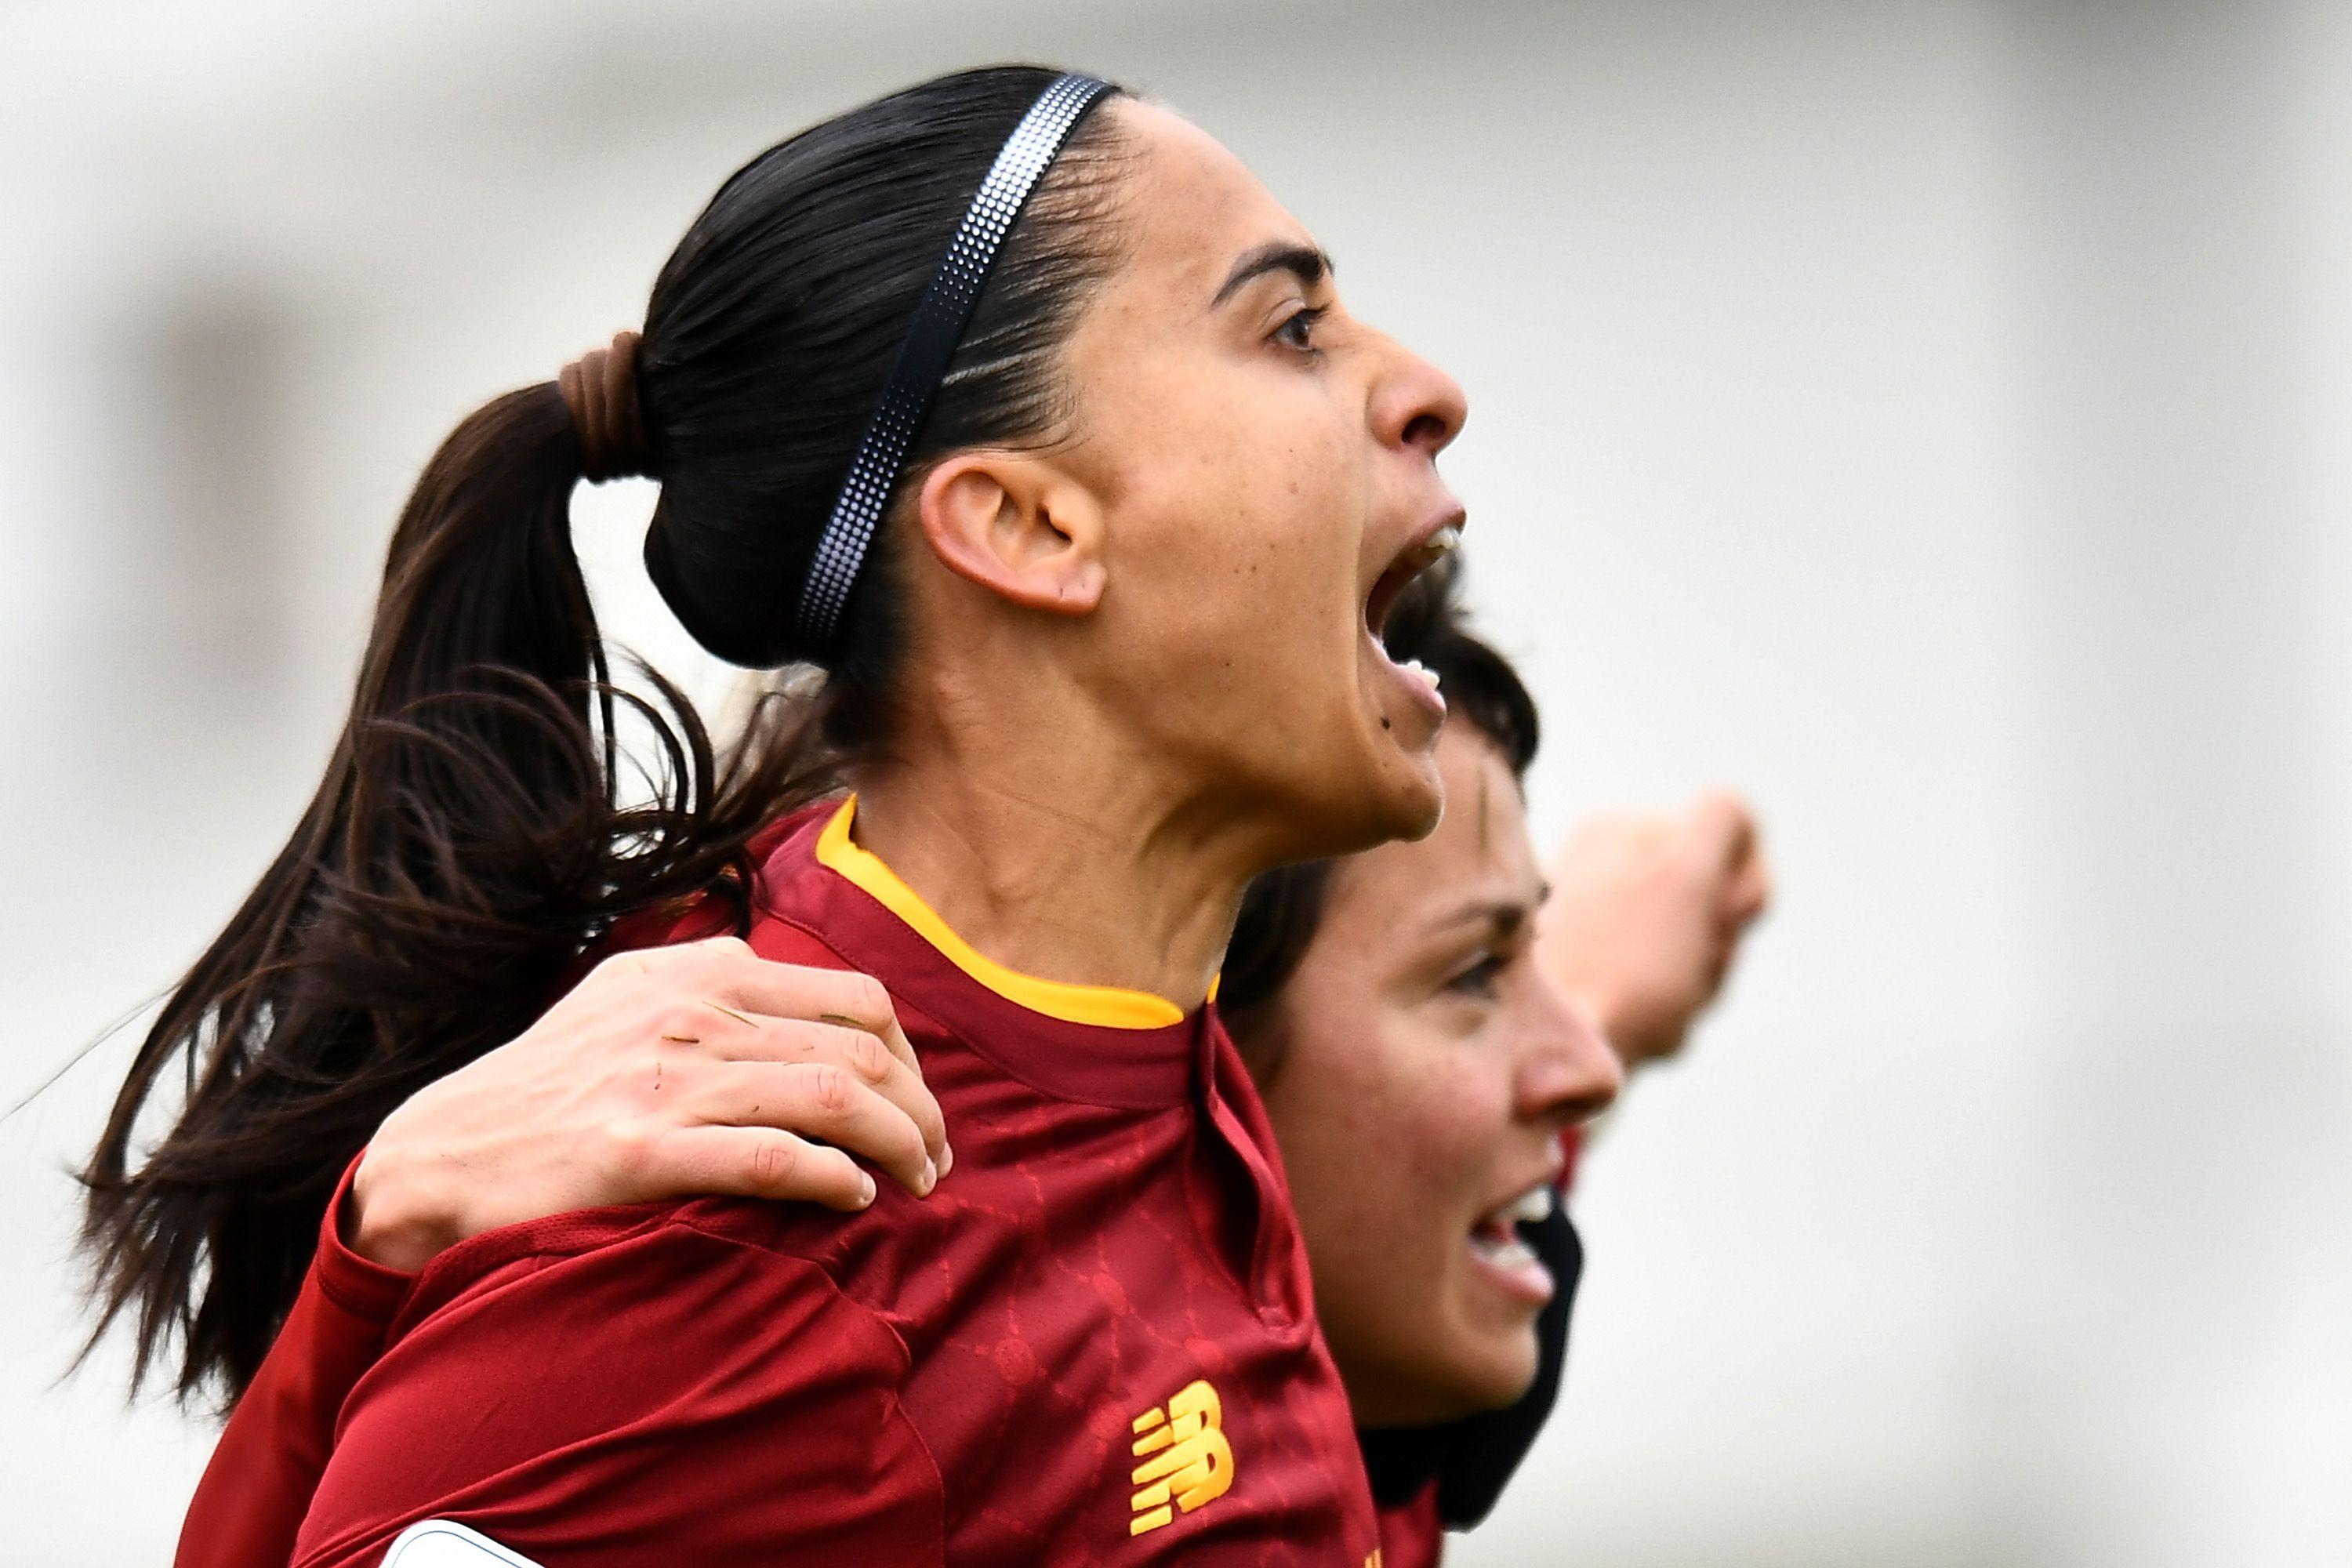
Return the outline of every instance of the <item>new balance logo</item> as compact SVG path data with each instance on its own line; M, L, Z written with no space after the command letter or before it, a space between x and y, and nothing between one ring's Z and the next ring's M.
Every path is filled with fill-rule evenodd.
M1222 1405L1215 1392L1206 1381L1194 1381L1171 1398L1165 1408L1154 1407L1134 1420L1132 1455L1144 1461L1132 1470L1131 1537L1170 1524L1178 1509L1188 1513L1223 1495L1232 1486L1234 1459L1230 1443L1222 1429Z

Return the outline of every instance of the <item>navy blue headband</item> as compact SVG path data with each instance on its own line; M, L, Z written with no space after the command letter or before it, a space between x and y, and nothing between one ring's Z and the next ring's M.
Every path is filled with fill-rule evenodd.
M1011 134L978 190L911 321L884 392L817 545L798 608L798 626L805 646L816 653L831 649L839 616L856 582L865 556L1001 249L1033 191L1087 110L1109 89L1109 83L1070 73L1050 83Z

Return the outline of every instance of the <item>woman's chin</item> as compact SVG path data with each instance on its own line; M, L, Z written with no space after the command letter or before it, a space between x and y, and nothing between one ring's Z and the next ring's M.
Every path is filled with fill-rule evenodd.
M1517 1403L1534 1384L1539 1360L1531 1332L1507 1340L1480 1335L1475 1341L1436 1346L1424 1340L1414 1346L1416 1363L1398 1363L1371 1399L1351 1384L1360 1412L1369 1409L1378 1413L1373 1425L1402 1426L1431 1425L1506 1408Z
M1328 806L1319 814L1322 839L1312 853L1313 858L1364 852L1393 841L1423 839L1436 827L1444 808L1444 789L1433 759L1391 753L1367 771L1355 786L1328 798Z
M1416 745L1381 730L1375 721L1354 731L1325 731L1321 744L1290 744L1280 757L1257 759L1272 786L1266 794L1298 834L1284 847L1286 858L1298 859L1330 858L1361 852L1395 840L1419 840L1434 829L1444 808L1444 791L1433 742ZM1305 726L1269 725L1263 734L1312 734Z
M1503 1408L1517 1402L1535 1382L1540 1357L1532 1324L1524 1331L1480 1335L1476 1343L1464 1345L1455 1359L1459 1373L1454 1386L1466 1412Z
M1444 789L1433 748L1399 754L1382 780L1382 840L1418 840L1427 837L1438 826L1444 806Z
M1518 1403L1534 1384L1538 1370L1536 1360L1532 1356L1523 1363L1514 1361L1508 1369L1483 1382L1477 1394L1477 1401L1471 1408L1471 1414L1504 1409Z

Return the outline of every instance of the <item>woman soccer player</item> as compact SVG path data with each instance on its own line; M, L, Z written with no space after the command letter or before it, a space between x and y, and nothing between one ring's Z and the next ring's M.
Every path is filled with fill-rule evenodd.
M1450 800L1459 804L1427 840L1272 872L1254 884L1226 957L1223 985L1237 1044L1262 1089L1298 1203L1321 1315L1360 1426L1373 1462L1387 1568L1433 1561L1444 1524L1480 1519L1544 1419L1556 1389L1579 1251L1563 1217L1487 1205L1465 1231L1464 1206L1489 1198L1549 1130L1604 1099L1610 1068L1563 1020L1544 971L1562 972L1635 1053L1672 1045L1711 998L1768 889L1750 824L1735 802L1706 801L1686 816L1605 823L1584 833L1559 864L1544 935L1530 931L1541 885L1517 801L1517 779L1536 749L1536 709L1507 661L1457 625L1443 565L1416 581L1390 616L1388 647L1439 673L1450 713L1437 750ZM181 1568L230 1568L287 1560L341 1404L376 1352L415 1277L379 1266L388 1257L411 1266L478 1231L559 1211L720 1190L860 1201L823 1152L784 1131L821 1134L895 1162L925 1146L926 1096L877 1037L866 1047L875 1083L902 1103L851 1121L824 1107L867 1091L847 1072L833 1095L772 1098L755 1128L714 1127L695 1091L713 1067L761 1053L797 1064L811 1039L793 1018L761 1017L727 1049L660 1041L658 1018L698 1004L694 978L673 967L650 976L603 974L526 1033L404 1107L373 1144L344 1215L365 1258L331 1225L298 1310L230 1422L189 1513ZM777 973L772 995L810 1016L839 1004L832 971ZM1507 1253L1513 1231L1526 1238L1549 1281ZM772 1150L802 1185L759 1173ZM731 1138L716 1162L696 1142L717 1131ZM649 1092L660 1058L674 1093Z
M118 1302L156 1337L184 1320L194 1378L258 1360L252 1302L290 1300L328 1192L310 1183L416 1087L520 1029L618 918L734 881L655 935L700 934L731 913L761 955L865 972L886 986L957 1138L954 1184L923 1203L888 1190L856 1216L719 1199L536 1221L477 1237L434 1260L346 1405L296 1554L304 1565L372 1563L407 1522L456 1512L523 1553L583 1564L667 1559L985 1563L1147 1561L1367 1563L1379 1534L1344 1391L1308 1312L1307 1263L1255 1091L1204 1001L1245 886L1271 867L1427 832L1441 806L1434 686L1385 657L1378 635L1398 591L1452 545L1462 514L1433 468L1465 413L1453 382L1346 313L1313 239L1225 150L1176 116L1082 79L1013 67L943 78L835 118L761 157L721 188L656 280L643 335L586 375L509 395L465 423L431 463L400 524L352 721L311 811L247 906L165 1007L91 1172ZM772 776L638 813L617 806L593 620L567 533L572 485L629 470L663 482L646 557L666 600L709 648L745 664L818 663L829 672L826 724L856 795L795 811ZM184 1110L141 1169L126 1169L138 1106L180 1054L196 1079ZM708 781L692 727L678 765Z

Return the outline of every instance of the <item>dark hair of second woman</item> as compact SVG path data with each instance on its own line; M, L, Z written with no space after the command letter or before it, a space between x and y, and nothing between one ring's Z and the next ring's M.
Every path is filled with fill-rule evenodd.
M141 1047L85 1177L100 1327L132 1320L140 1379L175 1351L181 1395L249 1381L298 1288L336 1176L391 1110L419 1088L520 1031L621 914L682 894L749 883L746 844L765 821L816 786L815 746L776 708L722 766L700 721L670 687L652 704L615 693L570 534L569 499L592 458L554 382L498 398L466 420L434 456L399 520L350 717L302 823L223 932L175 988ZM940 78L830 121L762 154L728 182L679 244L655 285L635 366L645 450L598 467L660 478L646 563L670 606L705 647L739 665L826 667L825 741L851 751L882 742L898 627L885 540L857 585L835 647L806 647L778 607L791 605L913 311L997 149L1056 72L1005 66ZM1078 127L1001 256L908 465L959 447L1050 443L1066 421L1052 365L1088 290L1116 266L1114 122L1097 112ZM613 733L621 706L635 707L656 738L653 799L626 801ZM152 1149L138 1148L142 1113L178 1079L185 1099Z

